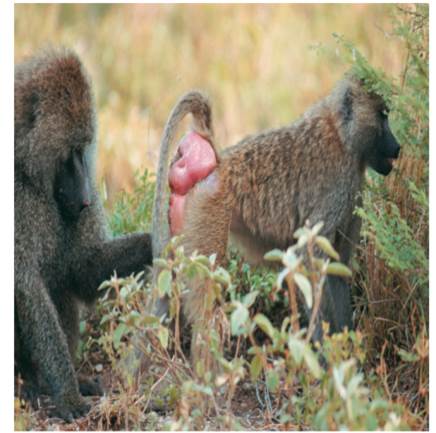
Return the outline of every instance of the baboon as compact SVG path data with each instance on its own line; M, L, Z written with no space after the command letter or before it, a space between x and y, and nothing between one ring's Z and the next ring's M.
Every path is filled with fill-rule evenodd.
M94 99L89 79L78 57L69 49L48 49L16 66L15 71L15 176L14 180L15 202L15 362L17 370L34 391L50 394L55 404L55 414L67 420L85 414L90 408L81 395L73 363L78 337L79 302L89 304L97 298L99 284L116 272L120 277L143 270L152 261L151 238L149 234L138 233L113 239L108 234L102 204L97 192L95 177L96 147L96 119ZM82 385L82 392L90 392Z
M222 264L225 260L229 234L251 263L261 263L265 253L274 248L284 249L295 242L293 233L308 220L312 223L324 222L321 234L328 238L345 264L349 263L353 245L358 239L361 221L352 212L359 202L366 166L385 176L392 170L392 160L398 158L400 147L389 127L387 106L382 97L368 91L362 81L349 72L329 95L314 105L291 125L249 136L218 155L216 168L204 179L194 185L186 196L182 217L183 245L187 254L197 251L203 255L217 254L217 263ZM340 331L345 327L352 328L351 290L345 279L331 276L327 279L314 338L321 339L320 319L329 322L331 333ZM184 303L184 313L191 323L201 320L204 300L201 284L193 284ZM162 165L166 163L165 153L172 137L171 129L177 116L170 116L162 143L163 156L160 160L159 174L166 173ZM178 113L177 105L172 114Z

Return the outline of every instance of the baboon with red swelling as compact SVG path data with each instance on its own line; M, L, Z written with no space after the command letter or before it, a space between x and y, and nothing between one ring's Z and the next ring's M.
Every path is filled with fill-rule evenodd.
M368 166L386 177L392 169L392 160L398 157L400 146L390 130L387 107L382 97L368 90L360 79L348 74L329 95L307 110L300 118L290 125L249 136L216 156L216 167L202 180L196 183L185 196L183 210L169 213L181 220L171 224L182 229L185 252L189 254L195 251L205 255L217 254L217 264L225 263L229 234L242 251L245 258L252 263L261 263L265 253L274 248L284 249L295 242L292 234L308 220L312 223L324 222L321 234L327 237L338 252L343 263L349 264L353 246L359 238L360 220L353 212L359 201L365 170ZM321 339L320 320L328 321L331 332L340 332L344 327L353 328L350 287L346 280L329 275L324 291L314 338ZM204 301L204 293L200 284L193 284L184 303L184 311L191 324L201 320ZM164 153L169 146L171 134L167 130L175 125L171 116L161 145ZM169 171L171 184L177 183L177 173ZM208 110L208 123L210 127L210 110ZM211 149L216 149L211 141Z

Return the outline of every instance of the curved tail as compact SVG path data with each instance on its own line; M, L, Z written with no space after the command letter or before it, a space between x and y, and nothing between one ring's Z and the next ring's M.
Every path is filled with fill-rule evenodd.
M200 91L194 90L187 93L181 97L172 110L166 123L160 147L160 153L158 165L155 195L153 207L152 224L152 249L154 258L161 256L162 251L170 238L170 229L168 219L169 198L168 183L169 159L170 148L179 124L187 114L191 113L193 117L193 130L208 140L216 151L213 141L212 115L209 99Z

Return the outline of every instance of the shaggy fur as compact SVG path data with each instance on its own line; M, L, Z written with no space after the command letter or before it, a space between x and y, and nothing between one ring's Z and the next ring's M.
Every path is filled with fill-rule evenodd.
M349 74L336 87L332 93L316 104L291 125L250 136L220 154L218 166L208 178L194 187L187 196L183 243L187 254L197 251L207 256L217 253L217 264L225 262L229 233L248 260L254 263L262 262L265 253L274 248L285 248L294 243L293 233L308 220L313 224L323 220L322 234L328 238L345 264L349 263L353 245L359 239L360 221L353 211L358 202L366 167L369 166L386 176L392 168L390 159L397 158L400 148L389 127L385 105L381 97L367 91L360 81ZM343 278L329 277L324 292L319 319L329 321L331 332L338 332L346 326L352 328L352 317L350 287ZM193 328L201 329L205 293L201 284L193 284L183 307L189 322L199 325ZM313 338L321 339L321 329L319 320ZM162 146L168 145L165 134Z
M98 286L115 272L121 276L141 271L152 261L151 240L148 234L135 234L111 240L105 223L104 212L95 186L96 120L94 101L90 81L77 56L67 49L45 51L17 66L15 70L15 331L15 358L17 369L36 391L50 393L56 405L56 413L66 419L84 414L90 408L80 394L73 363L78 337L79 301L89 303L96 299ZM56 175L74 149L83 152L89 174L91 205L82 210L76 220L71 221L63 218L59 203L55 198Z

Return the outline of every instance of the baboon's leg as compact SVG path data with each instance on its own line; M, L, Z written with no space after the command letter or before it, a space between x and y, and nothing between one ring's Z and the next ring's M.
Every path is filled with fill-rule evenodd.
M55 400L57 414L66 419L84 414L88 411L89 407L82 398L79 393L78 385L67 342L58 318L58 314L50 298L41 278L37 276L28 281L25 289L20 289L20 284L16 284L16 310L23 337L23 343L27 351L31 354L32 360L38 367L37 371L41 373L43 382L48 386Z
M183 231L184 235L183 246L184 244L186 254L192 254L195 250L200 254L208 256L215 254L217 255L216 261L217 265L222 265L225 261L232 211L231 204L226 196L224 189L220 184L218 175L215 171L203 181L196 186L188 198L187 201L185 222ZM201 285L194 284L194 287L190 290L187 301L185 303L185 312L189 321L192 322L197 318L203 316L205 297Z
M218 177L213 174L204 181L197 185L189 199L188 210L185 221L184 232L184 244L186 253L191 255L194 251L207 256L217 254L216 265L222 265L225 261L231 217L231 208L225 199L225 195L218 188ZM191 354L194 368L200 360L204 364L206 369L216 370L217 366L211 354L209 338L211 329L216 329L218 336L220 323L209 303L211 299L208 295L212 289L207 287L201 277L189 281L190 289L183 303L185 316L192 325Z
M329 276L327 283L329 287L329 291L335 307L336 329L332 329L332 332L340 332L346 327L353 330L351 299L351 289L350 282L346 279L339 277ZM343 231L339 230L338 238L335 247L340 256L340 260L346 265L349 266L352 253L356 244L358 243L361 224L361 219L356 215L352 215L350 222Z

